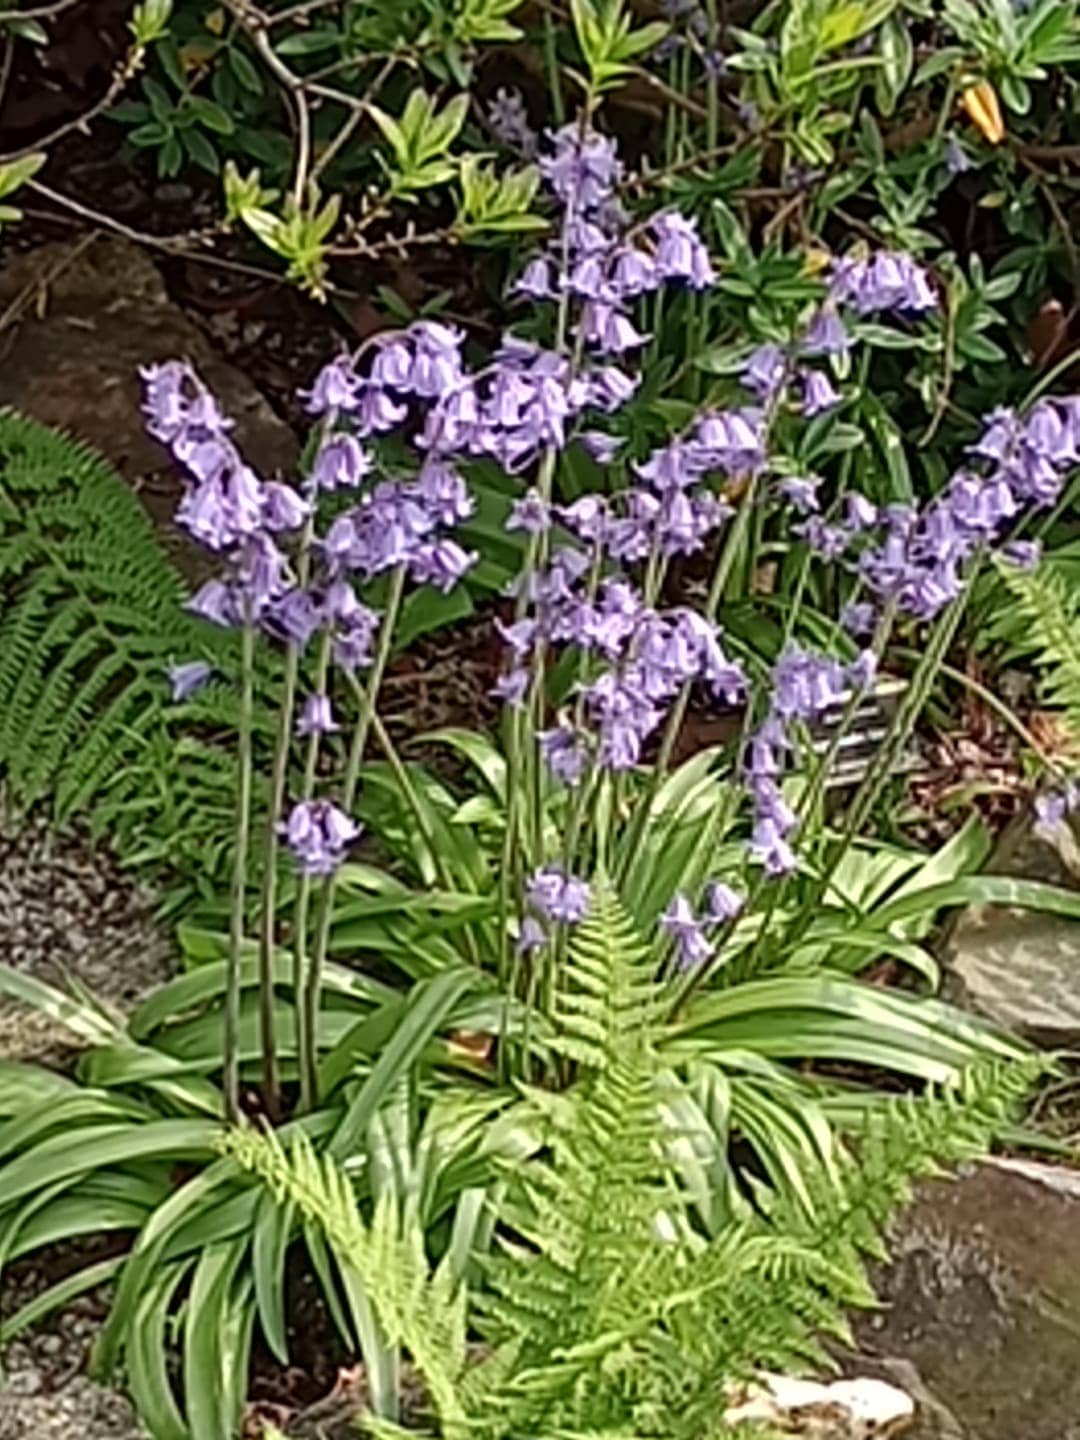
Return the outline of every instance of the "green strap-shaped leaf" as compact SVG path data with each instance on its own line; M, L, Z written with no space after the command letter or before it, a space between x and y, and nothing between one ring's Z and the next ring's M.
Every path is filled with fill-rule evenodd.
M289 1363L284 1304L284 1265L295 1217L295 1204L290 1200L280 1201L267 1190L259 1199L252 1244L252 1265L258 1314L264 1336L271 1350L284 1366Z
M439 975L420 983L410 992L405 1014L358 1093L348 1107L330 1143L329 1153L339 1161L347 1157L358 1143L379 1106L402 1076L407 1074L427 1045L445 1022L456 1004L477 982L477 973L463 969Z

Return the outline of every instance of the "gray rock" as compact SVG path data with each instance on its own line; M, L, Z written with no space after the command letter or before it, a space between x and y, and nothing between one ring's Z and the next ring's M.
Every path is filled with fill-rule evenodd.
M946 983L952 997L991 1019L1039 1043L1054 1047L1072 1046L1080 1041L1080 922L1066 917L1003 906L973 906L964 911L954 924L945 953ZM1026 821L1017 824L1004 840L991 867L995 873L1078 888L1074 872L1076 842L1064 826L1058 835L1043 836Z
M856 1321L859 1349L850 1366L859 1373L875 1373L907 1390L918 1403L918 1420L908 1440L1080 1440L1080 1174L1032 1162L996 1161L973 1167L956 1180L924 1184L916 1205L899 1219L891 1236L891 1262L874 1277L883 1308Z

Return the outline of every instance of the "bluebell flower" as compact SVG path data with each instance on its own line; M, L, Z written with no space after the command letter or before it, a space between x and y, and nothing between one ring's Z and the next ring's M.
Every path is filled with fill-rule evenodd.
M203 661L192 661L168 666L166 673L171 686L172 698L175 702L185 701L207 683L213 673L211 665Z
M833 262L830 280L830 291L834 300L850 307L863 316L882 313L918 314L937 308L937 300L925 269L909 255L902 252L880 251L866 258L845 258Z
M531 677L528 667L515 665L497 679L489 692L492 696L513 708L518 708L523 705L528 691Z
M742 893L722 881L714 881L708 886L706 894L706 912L709 919L718 924L726 923L736 918L745 908L746 898Z
M761 400L766 402L772 399L784 382L787 365L785 354L779 345L770 342L758 346L751 354L740 372L741 383Z
M851 491L844 496L845 524L848 530L854 532L864 531L876 525L880 520L879 509L866 496L856 491Z
M621 438L599 430L591 429L579 432L577 439L592 459L601 465L610 464L615 458L623 444Z
M869 690L874 684L878 669L878 658L872 649L866 648L861 651L854 662L848 666L846 672L848 680L855 690Z
M469 552L452 539L444 538L418 546L410 560L410 573L415 582L431 584L443 593L448 593L464 576L479 558L477 552Z
M514 501L509 515L505 523L505 528L509 531L521 530L531 535L543 534L550 529L552 521L550 505L542 498L537 490L531 488L523 498Z
M186 603L184 608L206 620L224 628L229 628L238 624L240 619L239 605L233 588L219 579L211 579L204 583L196 593Z
M349 411L355 408L360 387L360 382L347 355L341 355L320 370L312 387L307 391L300 391L300 397L310 415L320 416L340 410Z
M716 284L716 276L706 247L701 239L696 221L675 211L666 211L650 219L649 228L655 247L655 272L663 280L680 282L695 290L703 290Z
M676 894L659 921L663 932L675 941L676 953L676 963L679 968L685 970L694 968L702 964L714 954L714 947L706 937L701 923L696 917L689 901L684 894Z
M612 304L602 301L589 301L583 308L581 321L586 341L601 353L618 355L643 346L650 337L639 332L628 315Z
M1034 570L1040 563L1042 548L1040 542L1017 540L1005 544L1000 551L1001 557L1008 563L1022 570Z
M556 298L556 292L553 281L553 269L550 259L542 256L530 260L517 280L511 287L511 294L518 294L534 300L552 300Z
M341 727L336 721L329 697L322 694L311 694L306 699L296 723L296 732L298 736L324 735L339 732Z
M800 347L802 354L810 357L843 356L849 353L851 346L851 338L843 321L833 306L823 306L816 311L803 337Z
M519 90L501 87L489 103L487 112L488 122L496 138L509 148L517 150L529 160L535 156L539 147L539 136L530 123L522 94Z
M324 623L323 609L308 589L291 587L273 599L260 618L264 629L303 650Z
M785 720L796 719L807 720L819 717L842 700L844 688L843 670L835 659L795 646L789 646L776 661L772 673L772 707L775 714Z
M308 517L311 511L310 504L291 487L274 481L263 484L261 524L270 532L286 532L298 529Z
M525 916L521 921L515 948L516 953L520 955L530 955L543 948L548 943L548 935L541 923L534 916Z
M567 875L561 867L553 865L534 871L526 883L526 897L530 905L543 920L571 925L580 922L587 915L591 901L591 890L587 882Z
M947 139L945 147L945 164L949 175L956 176L972 169L972 161L956 136L950 135Z
M840 623L849 634L858 637L872 633L875 623L875 608L871 603L854 601L848 603L841 612Z
M294 856L300 869L310 875L327 875L337 869L346 856L348 848L360 834L360 828L338 807L325 800L312 800L295 803L282 827L286 845Z
M776 487L779 494L785 499L799 512L805 514L819 510L818 490L822 482L819 476L792 476L781 479Z
M768 875L777 877L788 874L797 869L797 859L780 828L766 816L755 823L751 836L750 849L751 858L762 865Z
M804 416L809 419L826 412L840 403L842 397L825 374L817 370L802 371L802 390L801 409Z
M311 474L312 482L317 490L331 492L341 488L356 488L373 467L373 459L354 435L339 432L329 437L321 446L313 464Z
M553 148L552 153L539 157L540 171L553 191L571 214L584 215L594 213L612 197L615 187L622 178L624 168L618 158L614 142L590 128L584 129L576 122L564 126L551 137Z
M587 761L587 753L582 738L571 726L561 725L551 729L539 731L536 735L540 753L552 774L563 784L571 788L580 783Z

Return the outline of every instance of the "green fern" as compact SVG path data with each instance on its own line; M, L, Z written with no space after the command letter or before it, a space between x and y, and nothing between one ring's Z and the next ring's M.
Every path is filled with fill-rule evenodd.
M406 1349L417 1366L439 1419L441 1434L455 1440L466 1435L466 1414L459 1395L466 1360L465 1293L446 1268L431 1272L424 1250L423 1233L417 1224L404 1222L389 1191L379 1200L370 1226L361 1217L349 1179L328 1154L318 1155L301 1131L287 1150L275 1133L241 1129L230 1132L222 1141L222 1150L265 1184L279 1201L290 1200L304 1220L320 1228L339 1263L350 1271L371 1304L384 1342ZM397 1427L380 1420L378 1428L383 1437L397 1432Z
M1045 1056L1019 1062L986 1061L970 1067L957 1086L918 1096L897 1097L869 1115L862 1134L841 1163L839 1176L821 1168L804 1175L813 1202L808 1210L791 1195L763 1188L760 1213L707 1248L697 1265L702 1291L671 1316L672 1349L661 1349L654 1358L651 1371L663 1380L655 1403L685 1416L689 1435L696 1420L706 1424L715 1404L714 1375L739 1379L758 1367L781 1372L829 1365L818 1339L825 1334L849 1341L846 1309L875 1303L864 1262L887 1257L882 1235L893 1213L911 1200L911 1181L985 1153L1046 1068ZM678 1354L682 1365L662 1363Z
M806 1201L763 1185L739 1217L710 1239L693 1224L693 1207L671 1170L661 1107L672 1079L655 1054L656 988L649 951L607 884L595 884L593 906L567 948L560 1009L579 1076L564 1095L534 1097L551 1124L543 1152L509 1174L499 1211L501 1250L484 1267L485 1288L472 1297L471 1326L483 1339L483 1359L467 1365L465 1297L441 1267L431 1270L420 1233L383 1202L365 1224L347 1176L300 1138L288 1152L277 1139L242 1130L225 1141L229 1154L322 1229L340 1261L355 1271L386 1339L408 1351L423 1382L440 1436L453 1440L706 1440L723 1435L723 1386L760 1368L789 1371L826 1365L821 1336L847 1337L847 1308L874 1303L865 1262L884 1253L881 1235L894 1209L910 1198L910 1180L983 1152L1045 1067L1045 1060L977 1065L951 1090L896 1099L872 1113L853 1150L805 1168ZM401 1440L402 1427L372 1418L367 1425L376 1440Z
M235 639L184 611L185 585L162 550L140 502L102 459L86 447L23 417L0 411L0 770L13 801L26 806L50 796L58 820L88 813L96 833L107 833L118 853L197 872L222 861L231 823L221 805L232 783L231 737L237 709L230 689L217 683L180 708L170 705L165 670L168 663L203 656L224 676L235 672ZM176 763L187 731L210 737L193 763Z
M1080 594L1071 592L1062 577L1044 565L1029 573L1004 564L998 570L1018 604L1024 623L1023 650L1035 653L1035 663L1043 670L1042 689L1044 697L1050 705L1063 711L1071 728L1080 735Z
M591 1070L602 1070L609 1061L620 1060L650 1044L660 993L655 981L655 961L652 949L640 936L629 914L611 888L598 879L590 912L573 931L555 1002L559 1036L555 1047Z

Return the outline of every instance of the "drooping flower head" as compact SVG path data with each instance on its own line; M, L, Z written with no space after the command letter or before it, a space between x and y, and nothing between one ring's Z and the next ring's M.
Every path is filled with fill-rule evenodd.
M189 698L207 683L212 674L212 667L206 662L197 660L179 664L169 665L166 672L171 686L173 702L182 702Z
M336 870L345 858L348 848L360 834L360 828L339 808L324 799L295 803L282 828L286 845L294 856L300 869L310 875L326 875Z
M705 935L702 923L695 915L691 903L681 892L675 896L660 920L661 930L674 941L677 967L684 970L697 968L713 955L714 947Z
M537 870L530 876L526 886L526 898L532 907L543 920L573 925L585 918L591 902L591 891L588 883L568 875L559 867L554 865Z
M913 257L903 252L879 251L866 258L846 258L833 262L830 280L830 294L835 301L850 308L862 316L892 312L915 315L937 308L937 299L926 271Z
M520 90L501 87L488 105L487 118L492 131L498 140L509 148L517 150L527 158L533 158L539 149L539 137L530 122Z

